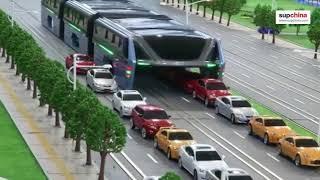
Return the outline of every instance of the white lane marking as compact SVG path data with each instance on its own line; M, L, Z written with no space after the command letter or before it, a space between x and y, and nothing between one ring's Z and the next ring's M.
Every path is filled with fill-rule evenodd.
M300 100L299 100L295 98L294 100L302 104L306 104Z
M275 89L272 87L268 85L265 86L274 91Z
M240 41L234 40L231 41L238 43Z
M147 156L155 163L158 164L158 161L154 158L148 153L147 152Z
M125 170L125 172L131 179L132 180L137 180L125 166L121 163L119 159L115 157L116 156L112 153L110 153L110 155L120 167L124 172Z
M246 77L249 78L251 77L247 75L242 73L241 75Z
M112 100L109 96L105 96L108 101L112 102Z
M241 134L235 131L233 131L234 133L240 137L240 138L245 139L245 137L241 135Z
M191 102L187 99L183 97L181 97L181 99L189 103Z
M302 69L302 67L297 65L295 65L293 66L299 69Z
M266 153L267 155L268 156L274 160L278 162L280 162L280 160L268 153Z
M129 139L133 139L128 133L127 136Z
M249 47L252 48L250 49L257 50L257 49L253 47Z
M250 164L245 160L240 157L232 150L231 150L218 141L196 125L190 121L188 121L188 122L200 131L206 136L210 139L216 143L231 154L235 157L241 161L253 170L262 176L267 180L272 180L264 174L253 166L253 165ZM279 177L267 168L251 157L242 151L240 149L224 139L224 138L214 132L204 125L203 125L204 127L216 135L221 139L228 143L231 146L237 150L251 160L257 164L265 170L269 172L270 174L274 175L277 179L281 180L283 179ZM200 121L199 123L201 123Z
M205 114L214 119L215 119L215 117L209 113L205 113Z
M278 59L278 57L273 55L270 56L276 59Z
M138 171L141 176L143 176L144 179L146 176L140 168L126 155L128 154L125 154L122 150L121 153L130 164Z
M252 85L246 82L245 82L234 76L226 73L227 76L224 76L227 78L232 81L233 81L242 86L243 86L267 99L268 99L273 102L283 107L284 107L293 112L300 115L310 121L316 124L318 124L320 123L314 120L315 119L319 119L319 118L313 115L308 112L304 111L304 110L297 107L288 103L287 104L291 105L289 106L293 106L298 110L308 115L307 117L306 115L299 113L299 112L284 104L285 103L286 103L285 101L278 98L270 94L271 93L264 92L265 94L262 93L252 88L251 89ZM308 117L311 116L312 118ZM228 77L229 76L231 77ZM238 80L235 80L236 79ZM266 94L268 95L265 95ZM278 100L275 100L276 99Z

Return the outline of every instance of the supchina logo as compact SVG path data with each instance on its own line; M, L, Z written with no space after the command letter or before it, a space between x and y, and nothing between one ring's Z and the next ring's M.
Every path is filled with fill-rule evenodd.
M310 24L310 11L304 10L277 10L276 13L276 24Z

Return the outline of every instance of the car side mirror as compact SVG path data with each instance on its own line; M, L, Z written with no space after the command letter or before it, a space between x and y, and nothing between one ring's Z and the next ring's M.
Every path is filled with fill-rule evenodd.
M225 87L229 90L230 90L230 87L229 86Z
M171 118L173 116L169 115L168 114L168 118Z
M139 117L142 117L142 114L138 114Z
M147 99L147 97L143 97L143 101L146 101Z

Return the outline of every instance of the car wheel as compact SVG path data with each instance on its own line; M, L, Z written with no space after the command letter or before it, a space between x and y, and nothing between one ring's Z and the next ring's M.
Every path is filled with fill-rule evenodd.
M147 133L145 128L142 128L141 130L141 134L142 138L147 139Z
M269 139L268 134L265 134L263 139L263 143L267 145L269 144Z
M135 129L135 125L133 119L131 117L130 122L130 127L131 129Z
M282 148L280 144L278 146L278 153L281 157L283 155Z
M154 143L153 144L154 148L158 149L158 143L157 138L154 138Z
M296 166L299 166L297 167L301 166L301 160L300 155L297 155L295 158L294 162Z
M210 105L209 100L206 96L205 101L206 102L204 102L206 107L209 107Z
M183 169L184 168L182 162L181 157L179 157L178 162L178 164L179 168Z
M113 110L116 110L114 101L112 99L112 106Z
M219 115L220 114L219 110L219 106L216 105L215 108L215 114Z
M193 178L194 180L198 180L198 178L197 171L195 169L194 172Z
M171 159L171 152L170 148L168 148L167 153L167 157L170 161Z
M254 135L253 130L251 125L250 124L248 125L249 131L249 135Z
M195 91L192 91L192 96L195 100L197 97L197 95Z
M124 109L120 108L119 114L121 118L124 117L123 110Z
M231 116L231 120L232 124L236 124L236 122L235 115L233 113Z

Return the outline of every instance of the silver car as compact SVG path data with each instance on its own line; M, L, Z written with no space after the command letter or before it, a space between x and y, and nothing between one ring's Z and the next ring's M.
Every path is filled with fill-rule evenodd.
M100 68L102 69L92 69L88 71L87 70L86 80L87 86L88 86L95 92L116 92L118 88L118 86L113 75L112 74L108 69Z
M250 119L254 116L258 116L259 114L258 113L251 105L246 99L240 96L224 96L216 98L215 105L215 110L216 114L220 114L231 120L232 124L239 123L248 123Z

